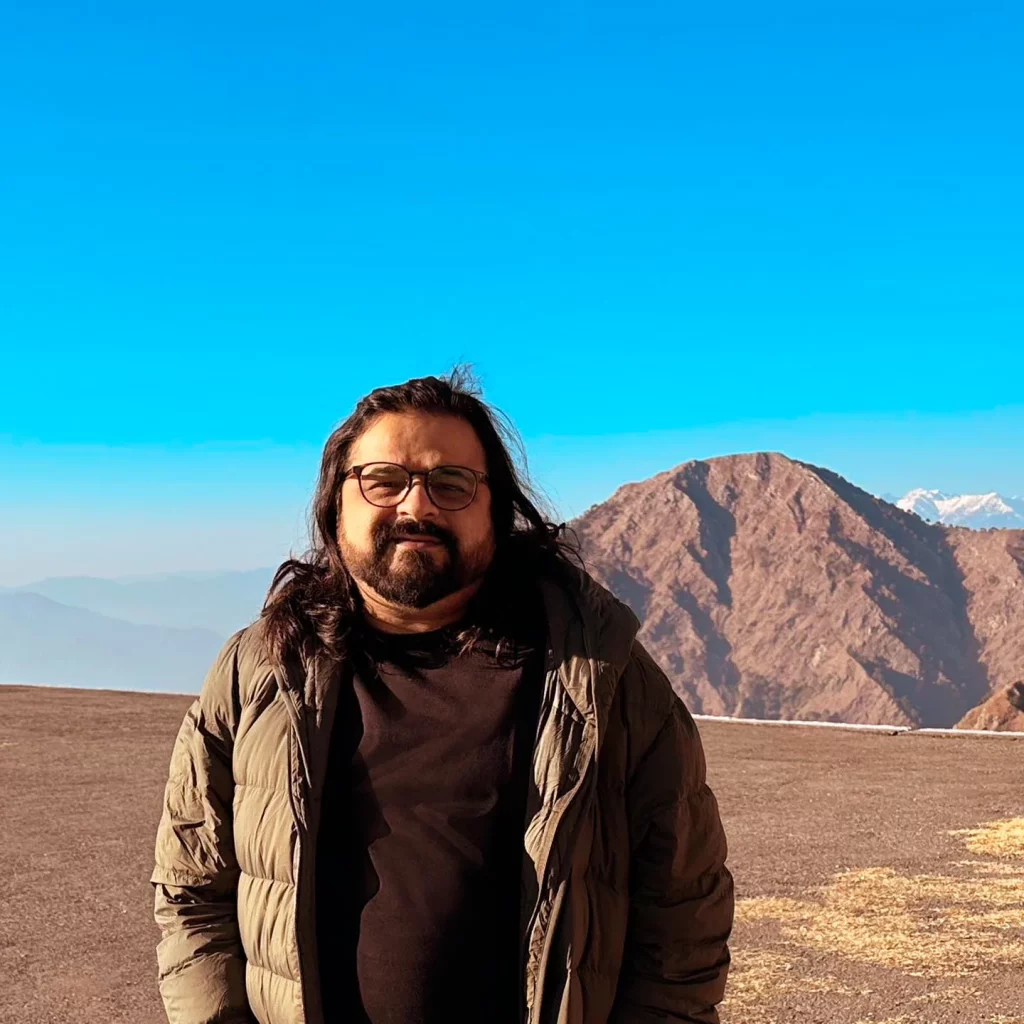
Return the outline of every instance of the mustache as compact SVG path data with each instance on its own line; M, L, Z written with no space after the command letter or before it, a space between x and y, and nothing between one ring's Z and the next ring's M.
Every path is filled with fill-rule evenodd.
M456 549L455 537L446 529L428 521L413 521L403 522L384 522L378 525L374 532L374 538L375 546L378 552L383 551L388 545L407 538L430 537L440 541L451 552Z

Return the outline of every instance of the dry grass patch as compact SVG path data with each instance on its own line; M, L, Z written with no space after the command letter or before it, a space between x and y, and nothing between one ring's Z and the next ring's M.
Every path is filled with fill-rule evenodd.
M967 860L965 861L954 861L952 866L968 868L979 874L990 875L1022 876L1022 865L1011 862Z
M959 986L952 986L913 997L912 1002L934 1004L957 1004L979 999L985 994L981 989L961 985Z
M888 1017L882 1020L878 1020L871 1018L863 1018L857 1021L856 1024L923 1024L922 1018L918 1017L912 1017L904 1015L896 1017Z
M791 945L829 952L860 962L899 970L914 976L939 978L964 976L1004 967L1024 969L1024 865L1000 863L961 861L956 864L977 869L972 877L902 874L890 868L869 868L840 873L808 900L768 897L737 901L737 916L740 921L778 920L782 938ZM974 853L1011 858L1024 857L1024 819L1011 819L957 832Z
M1024 938L1007 932L1024 930L1024 879L1013 877L970 879L942 876L907 876L885 867L841 873L820 891L821 902L805 902L801 917L793 907L787 907L782 922L782 934L786 940L860 961L929 977L958 977L982 971L995 965L1024 968Z
M774 1016L770 1007L771 1002L778 997L792 994L825 993L845 996L856 995L857 991L831 975L815 976L808 974L807 966L798 959L763 949L742 949L734 951L726 997L722 1006L723 1022L739 1024L785 1024Z
M888 1017L883 1019L865 1018L858 1020L855 1024L933 1024L929 1018L913 1015L902 1015L895 1017ZM982 1018L978 1024L1024 1024L1024 1018L1017 1016L1007 1016L999 1014Z
M1020 879L961 879L938 876L906 876L885 866L841 873L822 891L823 901L815 905L807 921L783 925L783 935L792 941L847 956L861 962L931 977L962 977L998 965L1024 969L1024 939L1006 934L1009 929L1024 930L1024 903Z
M948 834L963 836L968 849L975 854L1014 859L1024 859L1024 817L985 823L977 828L952 831Z
M808 906L806 901L782 897L751 897L737 900L736 911L737 919L746 922L752 922L766 920L789 921L806 919Z
M812 976L807 974L805 964L776 952L755 949L735 952L730 970L727 1003L731 1007L738 1005L761 1005L765 1000L781 994L795 993L826 992L843 995L855 995L858 991L846 985L831 974L823 976Z

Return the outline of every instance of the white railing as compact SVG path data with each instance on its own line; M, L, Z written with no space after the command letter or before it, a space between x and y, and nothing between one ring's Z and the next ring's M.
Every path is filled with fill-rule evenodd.
M693 718L698 721L702 721L771 726L792 726L872 732L890 735L909 734L934 735L958 737L981 737L1015 739L1024 739L1024 732L1016 732L992 730L937 728L920 728L897 725L862 724L818 721L774 720L694 714Z

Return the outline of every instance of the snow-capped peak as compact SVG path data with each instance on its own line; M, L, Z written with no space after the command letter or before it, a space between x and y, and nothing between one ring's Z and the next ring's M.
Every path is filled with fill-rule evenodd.
M912 512L929 521L951 525L978 528L1024 528L1024 498L1014 497L1006 498L995 492L972 495L949 495L937 490L913 489L895 503L905 511Z

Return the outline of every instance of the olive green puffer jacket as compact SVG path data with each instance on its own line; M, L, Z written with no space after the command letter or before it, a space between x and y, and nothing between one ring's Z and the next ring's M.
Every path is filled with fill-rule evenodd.
M586 574L573 570L569 585L541 581L549 627L549 647L524 831L521 969L521 1018L529 1024L635 1024L667 1020L716 1024L726 979L733 912L733 881L725 865L726 842L715 798L706 784L704 754L695 724L663 674L635 637L639 624L632 612ZM170 1024L325 1024L319 996L313 861L332 720L338 702L339 670L322 661L284 666L267 660L258 622L229 639L184 718L174 745L155 848L155 918L163 935L157 947L160 992Z

